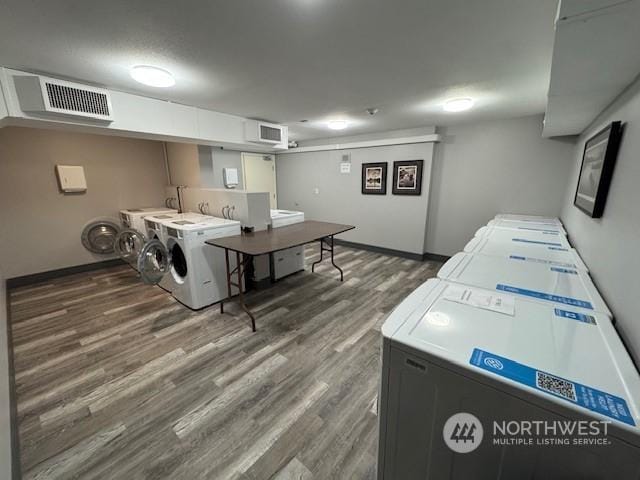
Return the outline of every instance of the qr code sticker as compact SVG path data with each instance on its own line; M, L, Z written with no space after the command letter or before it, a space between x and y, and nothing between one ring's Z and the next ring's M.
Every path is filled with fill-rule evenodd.
M543 390L575 402L577 401L575 386L572 382L538 371L536 373L536 381L537 387Z

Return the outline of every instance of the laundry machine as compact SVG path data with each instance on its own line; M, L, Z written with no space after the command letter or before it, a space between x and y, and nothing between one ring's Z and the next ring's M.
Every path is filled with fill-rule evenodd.
M304 246L299 246L272 253L273 257L274 279L277 280L297 272L304 270ZM287 210L281 210L271 209L271 228L278 228L303 222L305 221L304 212ZM254 257L254 280L258 281L269 277L269 257L265 255Z
M555 225L562 226L562 223L559 218L555 217L549 217L533 215L519 214L498 214L493 217L497 220L503 220L525 222L541 224Z
M567 234L563 226L559 225L543 223L539 223L528 221L522 221L499 219L493 219L488 222L487 226L491 226L495 227L529 231L534 231L560 233L564 235Z
M169 279L167 288L177 300L192 309L199 309L217 302L228 297L226 277L226 263L223 249L204 244L206 240L228 236L241 235L241 222L207 216L195 216L190 218L170 219L162 222L162 236L166 246L160 240L156 243L149 242L141 253L141 274L147 283L159 283L166 275ZM158 259L153 259L154 254Z
M640 470L640 377L622 343L606 315L593 311L587 320L571 307L559 304L526 301L522 296L431 279L410 294L389 316L382 327L382 371L378 407L379 431L378 480L425 480L487 478L507 480L520 479L598 478L607 479L637 478Z
M566 248L550 247L549 245L527 242L498 239L494 238L495 234L485 236L477 236L471 239L466 245L464 249L464 253L477 254L512 258L523 261L535 262L571 268L581 269L588 272L588 269L579 255L577 251L573 248Z
M517 295L529 300L568 305L584 313L600 312L612 318L610 311L587 272L581 270L503 257L457 253L442 266L437 275L441 279L463 284Z
M492 226L484 226L476 230L475 237L490 237L494 240L502 242L508 242L535 245L546 247L551 250L558 249L568 249L572 247L566 236L558 232L544 231L523 230L507 228L503 228Z
M164 207L146 207L144 208L125 209L120 211L120 218L123 229L133 229L144 234L145 231L144 220L145 216L161 214L175 214L179 212L175 209Z

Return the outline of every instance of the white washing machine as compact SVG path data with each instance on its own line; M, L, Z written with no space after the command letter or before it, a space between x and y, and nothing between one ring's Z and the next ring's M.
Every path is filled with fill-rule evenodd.
M151 283L158 283L168 270L169 283L168 288L176 299L192 309L200 309L228 297L224 250L204 244L206 240L241 234L241 224L237 221L203 216L183 219L172 219L162 222L163 237L167 246L149 243L142 253L142 265L141 274ZM159 261L154 262L151 257L155 254L168 257L168 266L160 265Z
M588 269L576 250L572 248L553 248L547 245L542 245L534 243L508 241L495 239L493 235L486 236L477 236L471 239L464 248L465 253L486 255L511 258L519 260L580 269L588 272Z
M574 307L584 313L600 312L612 318L612 314L587 273L580 270L502 257L458 253L452 257L442 266L437 275L441 279L477 287L514 294L533 301L549 302Z
M485 226L478 229L475 234L476 237L489 237L494 241L517 243L535 245L546 247L551 250L558 249L570 249L571 245L566 236L557 232L550 232L526 230L521 230L489 226Z
M531 222L500 219L495 219L488 222L487 226L493 227L505 228L528 231L534 231L560 233L566 236L566 231L562 225L539 223Z
M166 214L178 214L177 210L165 207L144 207L146 208L128 209L120 210L120 217L121 223L124 229L132 229L141 233L145 232L144 218L149 215Z
M523 297L431 279L414 291L392 312L383 325L382 372L379 402L379 439L378 480L466 479L471 478L516 479L589 478L607 479L638 478L640 451L640 378L608 317L595 311L586 316L566 305L526 301ZM605 437L612 445L574 444L557 446L539 443L539 435L524 432L514 438L532 439L530 444L511 444L495 441L506 436L493 426L518 421L545 422L541 429L571 420L595 421L602 431L603 422L609 422ZM448 419L461 412L475 416L479 424L455 428L455 422L445 429Z
M518 214L497 214L495 217L496 220L506 220L524 222L553 225L562 226L562 223L559 218L555 217L549 217L532 215Z
M275 281L279 279L300 271L304 270L304 246L299 246L273 253L274 265L274 273ZM271 224L272 228L278 228L303 222L305 221L304 212L285 210L279 210L271 209ZM269 259L267 255L254 257L254 279L258 281L269 277Z

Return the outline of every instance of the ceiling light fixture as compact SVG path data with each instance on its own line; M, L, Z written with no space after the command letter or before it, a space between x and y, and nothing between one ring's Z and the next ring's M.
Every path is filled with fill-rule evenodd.
M334 120L328 122L328 127L333 130L341 130L346 129L348 125L347 121L343 120Z
M448 112L459 112L468 110L472 108L474 104L474 100L472 98L464 97L462 98L453 98L445 101L443 109Z
M148 86L164 88L174 86L176 82L171 73L160 68L146 65L139 65L131 68L130 73L131 77L138 82Z

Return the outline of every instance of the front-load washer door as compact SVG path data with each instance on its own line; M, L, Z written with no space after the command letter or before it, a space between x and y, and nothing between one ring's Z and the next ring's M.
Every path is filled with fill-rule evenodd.
M188 265L184 249L175 239L171 238L167 241L167 246L171 259L172 265L170 271L175 282L180 285L185 283L188 273Z
M114 250L117 255L131 265L136 265L140 254L146 242L144 234L134 229L128 228L130 229L125 229L119 232L114 242Z
M138 270L144 283L149 284L157 284L171 269L172 261L170 253L160 240L154 239L146 243L143 247L138 258L137 264Z

